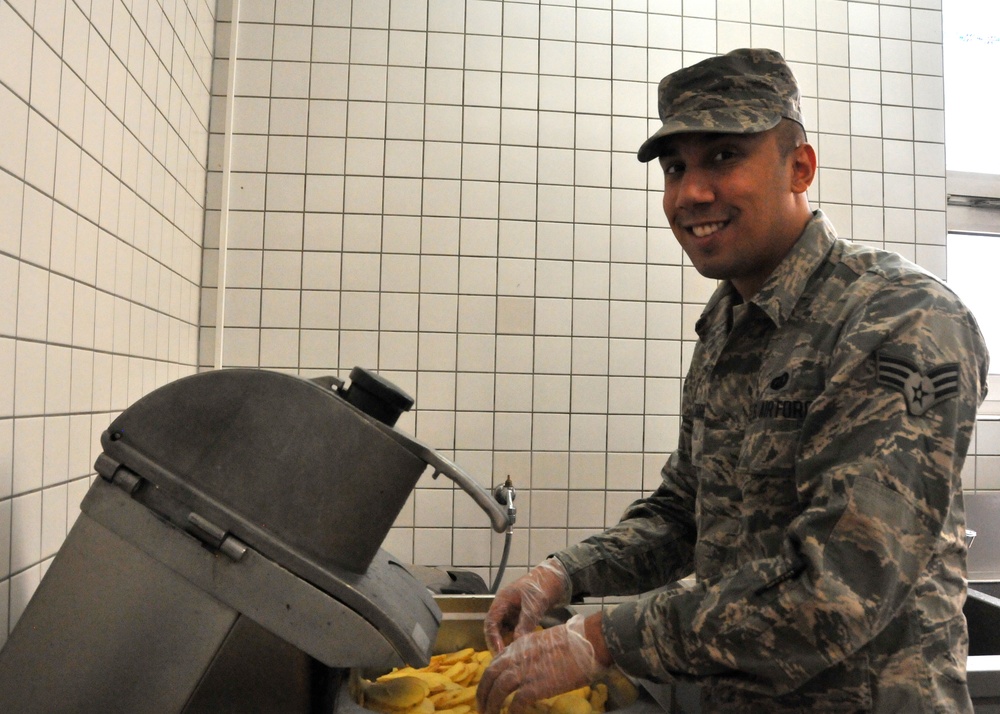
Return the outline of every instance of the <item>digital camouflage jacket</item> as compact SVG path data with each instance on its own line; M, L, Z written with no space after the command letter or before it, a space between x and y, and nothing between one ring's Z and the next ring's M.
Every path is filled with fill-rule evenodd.
M657 681L694 680L702 685L704 712L972 712L964 674L968 636L962 608L966 593L963 501L960 476L978 406L986 394L987 350L973 316L943 283L899 256L839 240L821 212L817 212L798 242L754 298L745 304L727 282L719 287L696 325L699 339L684 387L679 445L662 470L662 483L653 494L630 505L619 525L556 554L569 571L575 595L642 595L606 610L604 633L615 662L627 673ZM694 587L664 587L694 572Z

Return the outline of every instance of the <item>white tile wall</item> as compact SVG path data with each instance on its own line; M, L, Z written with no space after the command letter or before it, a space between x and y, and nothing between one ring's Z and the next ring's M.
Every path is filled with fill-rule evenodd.
M160 6L107 1L99 4L0 2L0 110L4 117L4 140L0 149L0 387L0 645L17 620L75 520L92 476L99 435L116 412L158 385L196 370L214 19L213 3L196 0Z
M222 366L257 366L300 372L346 374L356 363L377 369L415 395L417 406L399 425L454 458L487 485L511 475L521 492L509 578L561 546L613 522L628 502L656 484L660 465L676 439L681 378L691 354L694 322L712 285L686 264L661 215L657 170L636 163L633 151L655 125L655 85L663 74L710 54L750 44L773 46L789 57L803 86L806 121L822 167L810 197L832 217L843 235L897 250L944 273L944 170L940 1L668 0L656 3L451 0L322 3L243 0L236 59L230 58L231 4L189 0L163 7L111 1L44 12L33 3L1 0L0 5L0 107L7 129L0 150L0 305L0 405L0 535L0 589L0 622L15 622L73 521L92 474L96 435L115 413L155 386L214 362L218 338ZM485 516L448 483L427 479L408 500L385 547L418 563L469 566L491 580L503 540L489 532ZM978 429L979 451L965 471L969 485L1000 488L1000 460L987 452L998 441L987 422ZM225 249L225 284L218 286L220 245ZM230 61L236 61L236 87L226 87ZM219 295L226 296L221 328L216 324ZM223 196L223 169L231 171L231 189Z
M676 438L681 377L690 355L694 321L713 286L686 264L660 213L657 170L636 163L633 152L655 122L655 84L663 74L715 52L753 43L782 50L802 83L807 124L822 167L810 197L833 217L843 235L889 247L943 273L943 158L940 8L896 2L723 0L622 4L433 0L425 5L378 0L340 12L305 2L301 20L282 19L272 3L243 4L234 93L228 267L222 365L261 365L302 372L346 374L356 363L376 368L414 393L417 409L400 423L490 484L510 474L524 491L512 576L555 547L613 521L632 497L655 485L660 464ZM402 557L429 564L462 564L490 577L499 555L497 537L484 537L485 519L442 483L421 483L386 543ZM203 310L202 340L215 342L214 309ZM210 154L223 156L226 135L213 129ZM227 87L217 80L215 108L227 106ZM229 38L231 18L223 11L218 36ZM207 245L219 245L210 213ZM230 62L220 41L218 67ZM203 297L216 300L214 282Z

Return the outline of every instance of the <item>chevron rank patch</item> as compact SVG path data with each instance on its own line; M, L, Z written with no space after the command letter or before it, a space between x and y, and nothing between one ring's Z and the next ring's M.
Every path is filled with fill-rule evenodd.
M899 391L903 394L909 413L914 416L921 416L936 404L956 396L959 390L959 367L957 363L951 363L935 367L924 373L910 360L880 351L877 355L877 377L879 383Z

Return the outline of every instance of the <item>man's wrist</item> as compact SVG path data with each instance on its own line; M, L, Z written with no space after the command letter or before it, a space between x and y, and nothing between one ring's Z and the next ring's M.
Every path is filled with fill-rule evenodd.
M584 633L586 638L590 643L594 650L594 654L596 662L603 667L609 667L613 664L613 660L607 647L603 633L603 612L596 612L586 617L584 623Z

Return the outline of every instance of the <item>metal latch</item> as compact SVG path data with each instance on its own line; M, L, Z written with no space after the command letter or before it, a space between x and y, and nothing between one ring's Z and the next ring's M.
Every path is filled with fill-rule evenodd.
M247 546L223 529L196 513L191 511L187 518L190 525L194 527L192 534L211 548L220 551L235 562L239 562L246 554Z

